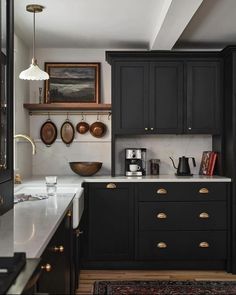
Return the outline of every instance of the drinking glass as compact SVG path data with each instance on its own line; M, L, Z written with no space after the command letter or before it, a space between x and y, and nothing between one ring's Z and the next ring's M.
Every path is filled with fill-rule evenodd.
M48 196L56 196L57 188L57 177L55 176L47 176L45 177L46 183L46 191Z

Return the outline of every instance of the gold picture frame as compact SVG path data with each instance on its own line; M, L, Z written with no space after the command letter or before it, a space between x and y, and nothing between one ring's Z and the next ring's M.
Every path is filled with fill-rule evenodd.
M95 103L100 104L100 63L55 63L45 62L45 70L49 75L50 79L45 81L45 103Z

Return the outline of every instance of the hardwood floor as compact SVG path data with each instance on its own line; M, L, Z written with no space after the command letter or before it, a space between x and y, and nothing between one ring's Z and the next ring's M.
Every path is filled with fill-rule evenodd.
M163 271L154 271L132 270L131 271L125 270L82 270L80 274L80 283L79 288L77 291L77 295L88 294L93 294L93 285L95 281L102 280L224 280L222 281L232 280L236 281L236 276L222 271L173 271L169 270Z

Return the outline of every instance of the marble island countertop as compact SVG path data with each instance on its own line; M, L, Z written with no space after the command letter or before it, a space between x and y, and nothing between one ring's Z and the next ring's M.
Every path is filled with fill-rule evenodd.
M54 197L49 197L48 199L36 201L28 201L19 203L14 206L14 252L26 252L27 258L39 258L43 252L46 246L52 237L70 206L74 197L74 194L70 193L69 194L65 194Z

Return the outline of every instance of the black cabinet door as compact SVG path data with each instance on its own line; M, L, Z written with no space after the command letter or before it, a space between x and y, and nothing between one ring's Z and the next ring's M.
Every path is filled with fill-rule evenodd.
M148 78L149 72L149 66L148 62L140 62L134 61L132 62L122 62L116 63L114 71L112 81L113 85L112 102L112 111L114 115L114 120L113 129L116 134L143 134L148 131L149 125L148 103L149 91L149 82Z
M220 133L221 119L220 115L221 79L220 75L221 63L217 61L202 60L200 61L189 61L186 65L187 87L186 92L187 108L186 133L199 133L216 134Z
M69 210L67 215L63 219L56 232L50 241L42 255L42 259L41 264L43 268L39 279L37 285L37 291L42 293L57 294L74 294L75 290L73 280L73 275L72 271L74 271L72 264L74 258L70 256L73 252L71 248L73 242L72 229L72 218ZM50 269L48 272L45 268L46 265L50 265Z
M183 99L184 95L183 90L183 62L162 61L160 62L154 62L150 64L150 108L151 130L153 130L157 133L182 133L183 125Z
M107 188L107 183L101 183L97 184L89 184L88 207L88 220L89 224L88 243L88 258L93 261L100 260L111 260L115 261L132 259L134 254L134 206L133 185L124 183L116 183L114 188Z

